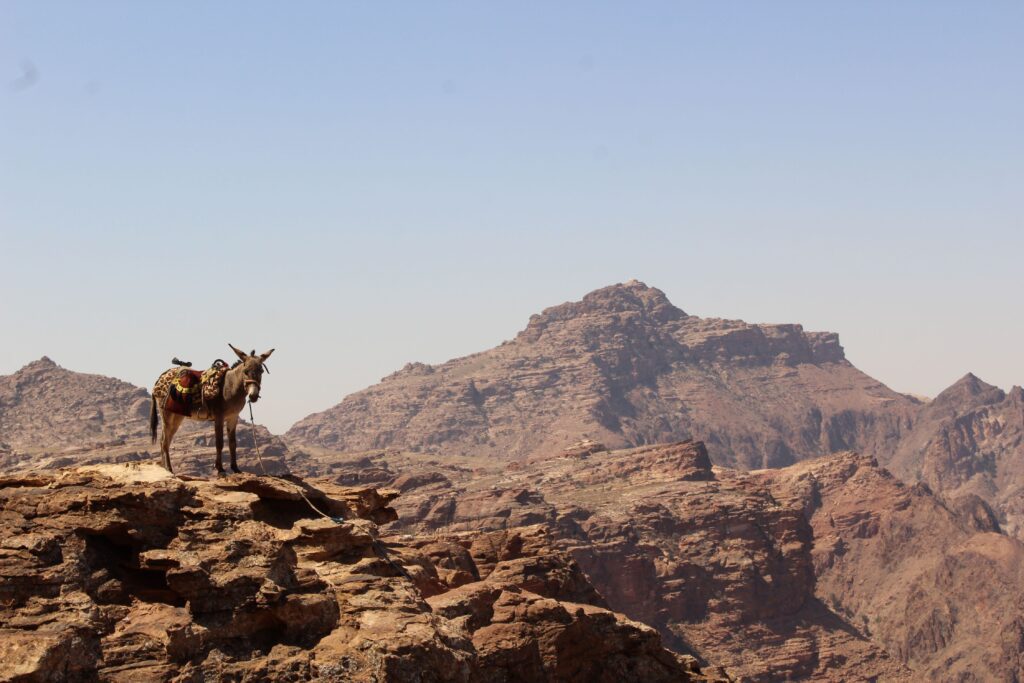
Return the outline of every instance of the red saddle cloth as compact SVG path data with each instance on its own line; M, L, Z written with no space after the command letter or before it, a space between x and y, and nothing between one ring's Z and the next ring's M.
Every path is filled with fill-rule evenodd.
M202 371L187 369L183 368L171 384L165 405L166 409L173 413L188 416L192 415L201 408L201 383Z
M189 369L183 369L176 382L180 386L186 388L197 386L201 383L202 371Z

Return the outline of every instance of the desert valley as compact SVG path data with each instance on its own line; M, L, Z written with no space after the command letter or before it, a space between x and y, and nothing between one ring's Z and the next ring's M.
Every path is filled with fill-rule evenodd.
M173 475L158 467L158 447L149 440L149 391L117 379L79 373L43 356L0 382L0 681L106 680L585 681L1016 681L1024 679L1024 389L998 389L969 373L931 400L899 393L851 365L834 333L805 331L799 324L757 324L687 315L659 290L633 280L536 313L514 338L488 350L437 365L413 363L277 434L255 429L267 475L258 466L248 424L238 427L242 474L214 477L211 425L189 423L172 446Z

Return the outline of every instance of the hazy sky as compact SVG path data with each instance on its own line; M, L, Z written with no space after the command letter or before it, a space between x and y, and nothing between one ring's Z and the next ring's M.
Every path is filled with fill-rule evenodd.
M0 375L46 354L69 369L113 375L149 387L174 354L205 364L230 353L225 343L276 351L256 416L277 431L412 361L438 362L495 345L524 327L531 312L634 277L658 287L688 313L837 330L852 362L897 390L933 395L969 370L1005 388L1024 382L1024 274L1024 2L747 2L369 3L31 2L0 3Z

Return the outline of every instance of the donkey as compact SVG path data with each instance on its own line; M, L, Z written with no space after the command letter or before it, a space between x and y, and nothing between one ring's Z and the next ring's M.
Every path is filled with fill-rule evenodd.
M229 344L231 349L239 359L225 374L221 391L217 397L206 402L207 413L200 415L187 416L171 412L166 405L171 386L181 369L173 368L163 373L158 379L153 389L150 416L150 428L152 439L155 444L159 409L163 423L161 442L162 466L172 472L169 451L171 442L176 432L186 418L204 421L213 421L215 425L216 467L219 477L225 474L222 461L224 427L227 427L231 470L236 473L241 472L236 463L236 431L239 415L247 399L255 403L259 398L264 364L275 349L258 355L254 352L248 354Z

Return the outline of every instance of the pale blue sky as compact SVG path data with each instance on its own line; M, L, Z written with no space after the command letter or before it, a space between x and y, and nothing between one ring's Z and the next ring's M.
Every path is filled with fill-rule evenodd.
M257 417L278 431L413 360L436 362L493 346L524 327L530 313L634 276L662 289L687 313L837 330L852 362L896 389L933 395L968 370L1004 387L1024 382L1021 252L1024 245L1024 2L320 3L0 2L0 374L46 354L70 369L114 375L147 387L175 353L203 364L229 353L224 343L277 349Z

